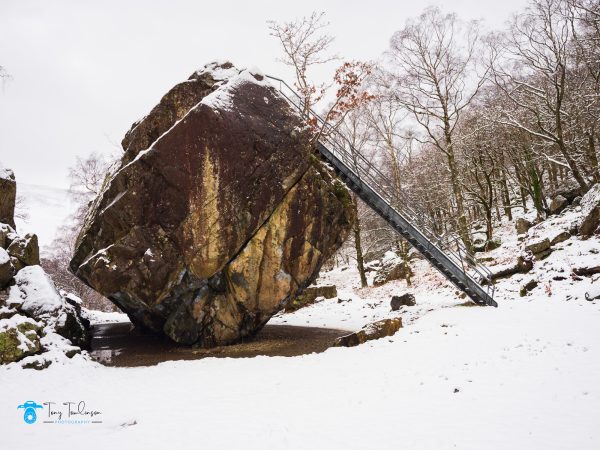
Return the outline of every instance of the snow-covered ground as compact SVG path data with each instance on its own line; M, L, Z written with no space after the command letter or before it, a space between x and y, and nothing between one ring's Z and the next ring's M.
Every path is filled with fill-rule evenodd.
M597 275L574 280L570 270L584 263L598 262L599 238L584 241L573 237L554 246L555 250L529 273L499 281L497 291L498 308L466 307L457 292L420 260L415 263L414 292L418 306L391 313L389 305L390 296L408 290L404 281L395 281L378 288L359 289L356 269L341 267L323 274L319 282L338 285L338 298L325 300L291 314L279 314L271 322L354 330L375 319L397 315L403 316L404 327L394 336L351 348L332 348L322 353L298 357L210 358L194 361L176 361L143 368L108 368L75 356L69 365L53 365L43 371L0 367L0 397L1 449L41 446L47 449L83 446L90 449L120 448L269 449L293 448L372 449L401 447L423 449L600 449L600 325L600 301L585 301L584 292L600 282ZM96 424L45 424L46 410L38 410L38 423L28 426L16 406L28 400L57 403L86 401L86 409L99 411ZM499 230L504 245L492 253L500 264L516 257L518 244L512 224L507 224ZM520 286L532 278L539 283L525 298L519 295ZM565 215L553 227L567 226L572 217ZM530 234L546 232L543 225ZM115 314L105 319L119 320Z

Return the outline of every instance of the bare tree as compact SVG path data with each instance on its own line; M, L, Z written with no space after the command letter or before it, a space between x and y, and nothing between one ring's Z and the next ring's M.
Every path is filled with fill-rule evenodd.
M538 145L535 150L554 163L563 165L569 169L582 190L586 191L589 187L578 161L574 122L578 105L572 101L571 91L579 87L569 72L570 56L571 28L566 16L566 2L562 0L532 0L526 11L514 18L509 32L497 39L491 41L491 79L510 101L502 111L500 121L505 124L515 127L540 140L546 145ZM554 158L550 153L554 148L558 149L561 160Z
M72 198L78 206L74 214L69 218L68 222L59 229L55 238L49 248L49 256L42 260L42 265L60 288L73 293L81 297L85 306L92 309L111 310L115 309L111 302L84 284L70 272L69 265L76 239L83 224L84 217L93 198L100 193L101 188L111 164L111 160L94 153L84 158L77 157L74 165L69 169L70 191Z
M303 98L303 107L306 112L322 98L327 88L325 84L316 84L311 81L309 71L313 66L325 64L336 60L337 56L329 51L334 38L325 31L329 23L325 21L325 12L313 12L310 16L283 23L272 21L267 22L270 31L270 35L276 37L280 42L284 55L279 61L292 68L295 74L295 87Z
M467 248L471 249L471 241L465 211L464 199L455 152L455 131L463 112L470 104L484 82L484 74L477 75L476 49L479 43L479 30L476 22L463 23L453 14L444 14L437 8L429 7L415 20L409 20L404 28L394 34L387 54L390 67L388 82L392 87L394 98L410 113L424 132L423 142L431 145L445 155L450 177L458 222L458 231Z

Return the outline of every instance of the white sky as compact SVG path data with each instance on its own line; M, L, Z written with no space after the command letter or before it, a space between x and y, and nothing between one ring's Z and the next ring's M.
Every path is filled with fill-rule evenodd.
M18 182L67 188L67 169L78 155L84 156L92 152L115 153L124 134L133 122L147 113L170 87L189 76L196 68L216 59L228 59L241 67L257 67L268 73L290 79L290 74L275 60L279 53L277 42L268 35L266 20L282 21L309 14L314 10L326 12L335 39L334 50L347 59L373 60L386 49L391 34L401 27L407 18L419 14L427 5L436 4L465 18L483 19L489 27L501 27L513 12L523 7L526 0L452 0L423 2L403 0L265 1L134 0L54 1L0 0L0 62L14 78L0 91L0 162L14 170ZM329 77L325 69L314 76L320 82Z

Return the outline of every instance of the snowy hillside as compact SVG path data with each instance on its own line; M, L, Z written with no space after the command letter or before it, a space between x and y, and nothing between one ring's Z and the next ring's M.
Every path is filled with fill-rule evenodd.
M600 301L587 301L584 294L599 283L599 275L571 277L572 270L584 264L598 263L599 238L584 240L574 236L556 244L550 256L535 263L533 271L497 282L498 308L465 306L465 300L421 259L415 263L414 293L417 305L390 312L389 296L407 291L405 281L393 281L380 287L360 289L355 267L342 267L323 273L319 282L337 284L339 297L321 301L293 313L277 315L270 323L275 323L354 330L371 321L396 315L403 318L404 326L396 335L351 348L331 348L325 352L297 357L210 358L194 361L169 361L146 368L108 368L79 357L66 366L54 365L41 372L12 367L0 369L4 403L17 405L30 398L40 401L85 401L88 408L101 411L102 423L82 426L25 428L19 414L4 408L0 413L0 420L13 432L2 435L8 448L17 448L24 440L36 446L60 441L60 449L86 439L88 448L101 450L117 440L125 447L147 446L191 448L191 442L207 448L347 448L368 449L388 447L391 441L413 449L596 449L600 431L596 425L600 402L600 327ZM514 258L520 247L512 224L508 223L498 231L504 246L492 252L499 263ZM552 222L554 232L575 218L567 212ZM523 297L518 292L532 278L539 284ZM544 224L531 230L533 237L544 232Z
M17 213L24 211L27 215L26 220L16 217L16 223L19 233L24 234L29 232L37 234L42 253L45 247L51 243L55 236L56 231L64 224L69 215L73 213L76 207L72 201L68 191L69 190L52 187L18 183L17 188L17 195L20 202L17 209Z

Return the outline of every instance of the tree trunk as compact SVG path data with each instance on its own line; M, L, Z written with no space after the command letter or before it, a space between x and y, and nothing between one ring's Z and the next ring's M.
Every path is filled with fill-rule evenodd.
M357 265L360 277L361 285L363 288L368 286L368 283L366 277L364 265L364 260L361 243L361 236L360 223L358 215L358 211L357 200L355 195L353 195L353 205L355 217L356 217L355 222L353 229L355 246L356 253Z
M459 235L468 251L472 252L472 245L466 215L465 215L463 194L459 180L459 176L452 144L450 136L447 134L446 139L447 146L446 150L448 165L450 171L452 188L455 201L458 219L458 229Z

